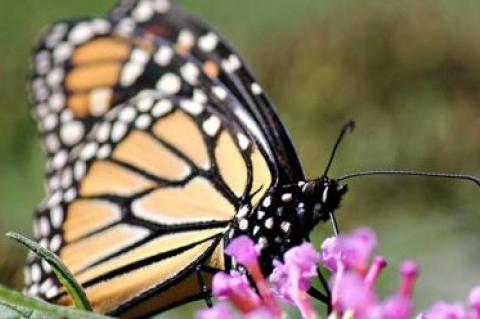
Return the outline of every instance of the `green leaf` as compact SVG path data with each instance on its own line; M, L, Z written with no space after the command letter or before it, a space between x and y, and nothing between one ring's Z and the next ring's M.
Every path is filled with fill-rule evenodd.
M82 287L75 279L73 275L56 255L35 242L17 233L9 232L6 236L22 244L28 248L49 264L60 281L72 298L74 304L77 309L92 311L92 308Z
M52 304L37 299L31 298L13 290L8 289L0 285L0 319L26 318L33 319L84 319L112 319L109 317L93 313Z

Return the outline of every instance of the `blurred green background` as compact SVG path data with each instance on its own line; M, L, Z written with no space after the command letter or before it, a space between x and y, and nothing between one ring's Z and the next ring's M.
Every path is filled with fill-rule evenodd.
M237 0L182 0L185 7L201 16L230 39L256 72L260 82L273 99L293 138L309 176L318 176L324 168L330 148L342 125L349 119L356 119L358 129L343 145L331 172L332 178L348 172L374 168L419 169L480 174L480 3L476 0L406 0L402 1L310 0ZM406 258L417 259L422 269L417 291L418 309L425 307L435 299L454 300L463 299L472 285L480 284L480 190L469 183L403 177L369 177L350 182L350 191L338 213L341 228L345 230L368 224L378 232L380 239L379 253L384 254L391 263L381 284L381 294L396 290L398 262ZM35 124L29 114L26 87L31 48L35 38L42 27L57 20L88 15L103 15L114 1L0 0L0 234L12 229L29 235L32 211L43 195L43 156L40 149ZM0 283L21 289L24 250L0 237ZM186 318L197 305L191 305L161 316L167 318ZM317 245L329 227L323 225L315 237Z

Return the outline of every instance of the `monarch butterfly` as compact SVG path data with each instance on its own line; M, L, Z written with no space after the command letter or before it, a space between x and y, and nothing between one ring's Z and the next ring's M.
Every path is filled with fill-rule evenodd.
M262 252L262 265L267 272L273 260L288 248L305 240L316 223L332 219L347 188L326 176L333 154L322 178L307 180L288 134L271 103L242 60L222 37L201 21L167 0L122 0L106 18L90 18L58 23L48 29L42 37L35 52L31 89L34 115L38 121L44 149L47 155L47 196L37 209L34 224L34 236L41 245L57 253L84 288L95 311L125 317L143 317L204 296L205 292L198 279L199 272L208 283L212 274L208 270L227 270L237 265L223 254L223 247L234 237L247 234L254 238ZM31 254L28 258L25 275L28 294L68 306L71 300L46 263ZM347 125L334 148L334 153L342 136L352 127Z

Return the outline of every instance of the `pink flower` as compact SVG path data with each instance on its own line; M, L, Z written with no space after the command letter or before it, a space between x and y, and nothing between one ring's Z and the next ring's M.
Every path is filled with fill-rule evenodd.
M369 264L370 257L376 245L376 235L369 229L363 228L337 238L330 238L323 242L321 255L316 252L312 244L304 243L287 251L283 256L283 261L273 260L274 269L269 278L270 284L266 280L260 268L258 252L253 241L245 236L232 240L231 244L226 248L226 252L248 271L249 277L233 270L230 274L218 273L213 277L213 294L218 297L227 299L237 308L238 312L233 312L226 306L221 304L210 309L204 310L197 314L197 319L278 319L282 317L282 311L274 296L274 292L284 303L295 305L300 311L303 318L312 319L316 317L308 292L312 280L317 274L317 263L321 260L333 273L330 281L332 306L333 312L328 315L329 319L411 319L414 311L413 293L416 281L419 274L418 266L412 261L403 262L400 268L401 280L398 291L394 294L382 300L378 299L375 289L375 285L387 263L384 257L378 256ZM480 319L480 287L476 287L469 295L469 304L472 309L467 310L460 304L437 303L426 311L418 315L416 319Z
M322 245L322 249L321 258L323 263L330 271L335 272L339 271L339 267L343 267L347 269L354 269L360 273L365 274L370 256L377 244L376 234L371 230L367 228L360 228L349 234L331 238L324 241Z
M218 304L211 308L209 308L201 310L196 314L195 318L198 319L234 319L235 317L234 315L228 306L224 304Z
M425 312L419 315L416 319L473 319L465 310L463 306L459 303L455 304L449 304L440 302L435 304L435 305Z
M214 296L230 300L238 309L244 313L247 313L261 307L261 301L258 295L254 292L245 276L235 271L231 271L230 275L220 272L214 275L212 283L212 290Z
M337 313L341 314L347 311L353 312L355 319L360 319L367 318L369 313L373 310L377 302L377 298L373 289L366 284L362 277L360 277L357 273L349 272L339 277L338 276L334 277L334 289L332 289L332 306Z
M284 254L284 264L277 260L274 261L274 269L270 277L270 282L272 283L274 291L288 303L296 305L302 314L303 318L312 318L315 316L314 311L309 299L307 292L311 285L311 281L317 274L316 270L317 264L320 260L320 256L315 250L312 244L305 243L299 246L293 247Z
M365 282L369 287L373 287L380 275L383 270L387 265L386 259L382 256L378 256L374 258L372 265L369 270L365 278Z
M226 248L225 251L226 254L234 258L239 264L243 265L247 268L252 265L258 262L258 257L259 255L254 242L248 236L242 235L232 240Z
M470 292L469 297L469 303L470 307L474 309L476 313L477 318L480 319L480 286L479 286L477 287L476 287Z
M411 298L398 294L393 296L386 298L379 306L376 311L378 313L373 318L384 319L408 319L412 316L414 308Z
M413 292L414 285L418 276L418 267L416 263L412 261L406 261L402 263L401 268L402 281L400 289L400 293L406 296L412 296Z
M265 307L261 307L249 313L242 318L245 319L274 319L279 318L274 314L269 310L269 309Z
M236 259L238 263L245 267L253 279L264 304L270 311L278 317L281 315L281 310L277 303L271 290L261 270L258 258L259 255L254 242L249 237L244 235L245 236L240 236L232 240L225 250L226 254Z

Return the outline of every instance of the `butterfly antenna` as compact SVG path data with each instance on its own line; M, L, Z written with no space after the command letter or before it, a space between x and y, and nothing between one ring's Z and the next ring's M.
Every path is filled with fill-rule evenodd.
M327 165L325 170L322 176L326 176L328 173L335 157L335 155L339 146L347 133L352 133L355 127L355 122L353 121L348 121L343 127L339 135L333 148Z
M476 176L464 174L458 174L444 173L434 172L414 171L392 170L371 170L373 171L368 171L352 173L348 174L336 179L339 182L354 178L363 176L386 175L416 176L428 177L460 180L469 181L474 183L480 187L480 178Z

